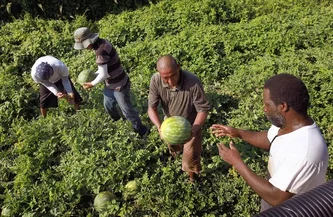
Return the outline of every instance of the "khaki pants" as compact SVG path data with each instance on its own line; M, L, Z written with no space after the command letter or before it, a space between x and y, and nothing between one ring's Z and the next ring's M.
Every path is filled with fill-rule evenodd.
M182 165L182 170L186 172L193 172L197 174L201 171L202 167L201 168L201 163L202 143L202 135L200 130L195 136L191 138L192 139L183 145L168 145L170 151L173 152L183 152Z

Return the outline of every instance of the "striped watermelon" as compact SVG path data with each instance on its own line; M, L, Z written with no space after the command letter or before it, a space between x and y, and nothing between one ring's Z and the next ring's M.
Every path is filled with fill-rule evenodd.
M109 205L112 204L112 200L116 199L116 195L113 193L108 191L105 191L101 192L95 197L94 202L94 206L97 212L102 212L106 211Z
M192 133L192 127L190 123L186 118L179 116L173 116L164 120L160 127L162 139L163 138L168 144L173 145L182 144L189 139Z
M10 215L11 211L10 209L6 207L2 207L1 215L0 216L5 216L3 217L7 216L5 217L9 216L7 217L12 216Z
M128 182L127 183L124 188L124 194L123 194L125 198L129 198L133 196L137 193L139 189L138 188L139 186L137 181L136 180L132 180Z
M93 81L96 77L96 75L94 71L90 70L83 70L78 76L76 82L80 84Z

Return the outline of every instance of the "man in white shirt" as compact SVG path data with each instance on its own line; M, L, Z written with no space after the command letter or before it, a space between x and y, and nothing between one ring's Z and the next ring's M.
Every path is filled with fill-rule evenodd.
M69 74L67 66L63 62L56 58L52 56L43 56L36 60L31 70L31 75L34 81L40 84L40 110L43 117L46 117L48 108L58 107L58 98L66 98L70 104L74 104L75 111L79 109L79 103L83 100L79 94L74 87L70 79L69 78Z
M309 95L306 87L300 79L290 74L279 74L272 77L265 82L263 95L264 111L268 119L273 124L268 131L257 132L239 129L218 124L211 125L212 132L217 136L227 136L233 138L239 138L252 145L269 151L268 172L266 179L254 173L242 160L238 151L231 141L229 149L222 143L218 145L220 155L225 161L233 166L255 192L262 198L261 211L277 205L297 194L300 194L310 190L324 183L328 164L328 152L326 143L319 129L314 121L307 113L309 106Z

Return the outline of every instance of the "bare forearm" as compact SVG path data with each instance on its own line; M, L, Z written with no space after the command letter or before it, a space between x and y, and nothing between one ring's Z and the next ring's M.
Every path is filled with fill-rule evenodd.
M256 174L243 162L242 162L234 167L238 172L244 179L253 190L255 192L263 199L268 203L273 206L277 205L281 203L285 200L292 197L294 195L290 193L282 191L273 186L269 181L262 177Z
M267 150L268 150L270 145L269 141L267 137L267 131L258 132L252 131L250 131L238 129L237 130L239 134L239 138L240 138L248 143L249 143L254 146L260 148Z
M205 122L208 115L208 113L206 112L198 112L195 120L193 124L194 125L200 126L201 127L204 123Z
M192 126L192 134L195 135L196 135L201 128L204 123L205 122L208 115L208 113L206 112L198 112L195 120Z
M157 108L149 107L148 108L148 115L153 124L159 129L161 125L161 123L157 110Z

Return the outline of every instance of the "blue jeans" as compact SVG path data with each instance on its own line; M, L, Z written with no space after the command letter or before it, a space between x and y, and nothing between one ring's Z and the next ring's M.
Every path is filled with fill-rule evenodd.
M134 108L130 98L130 82L129 82L124 86L118 91L118 90L109 89L109 88L105 86L103 92L104 97L103 104L105 109L110 116L115 120L119 120L121 117L116 106L116 102L117 103L126 119L130 121L135 131L141 136L145 134L147 130L147 127L143 125L139 116L137 112Z

